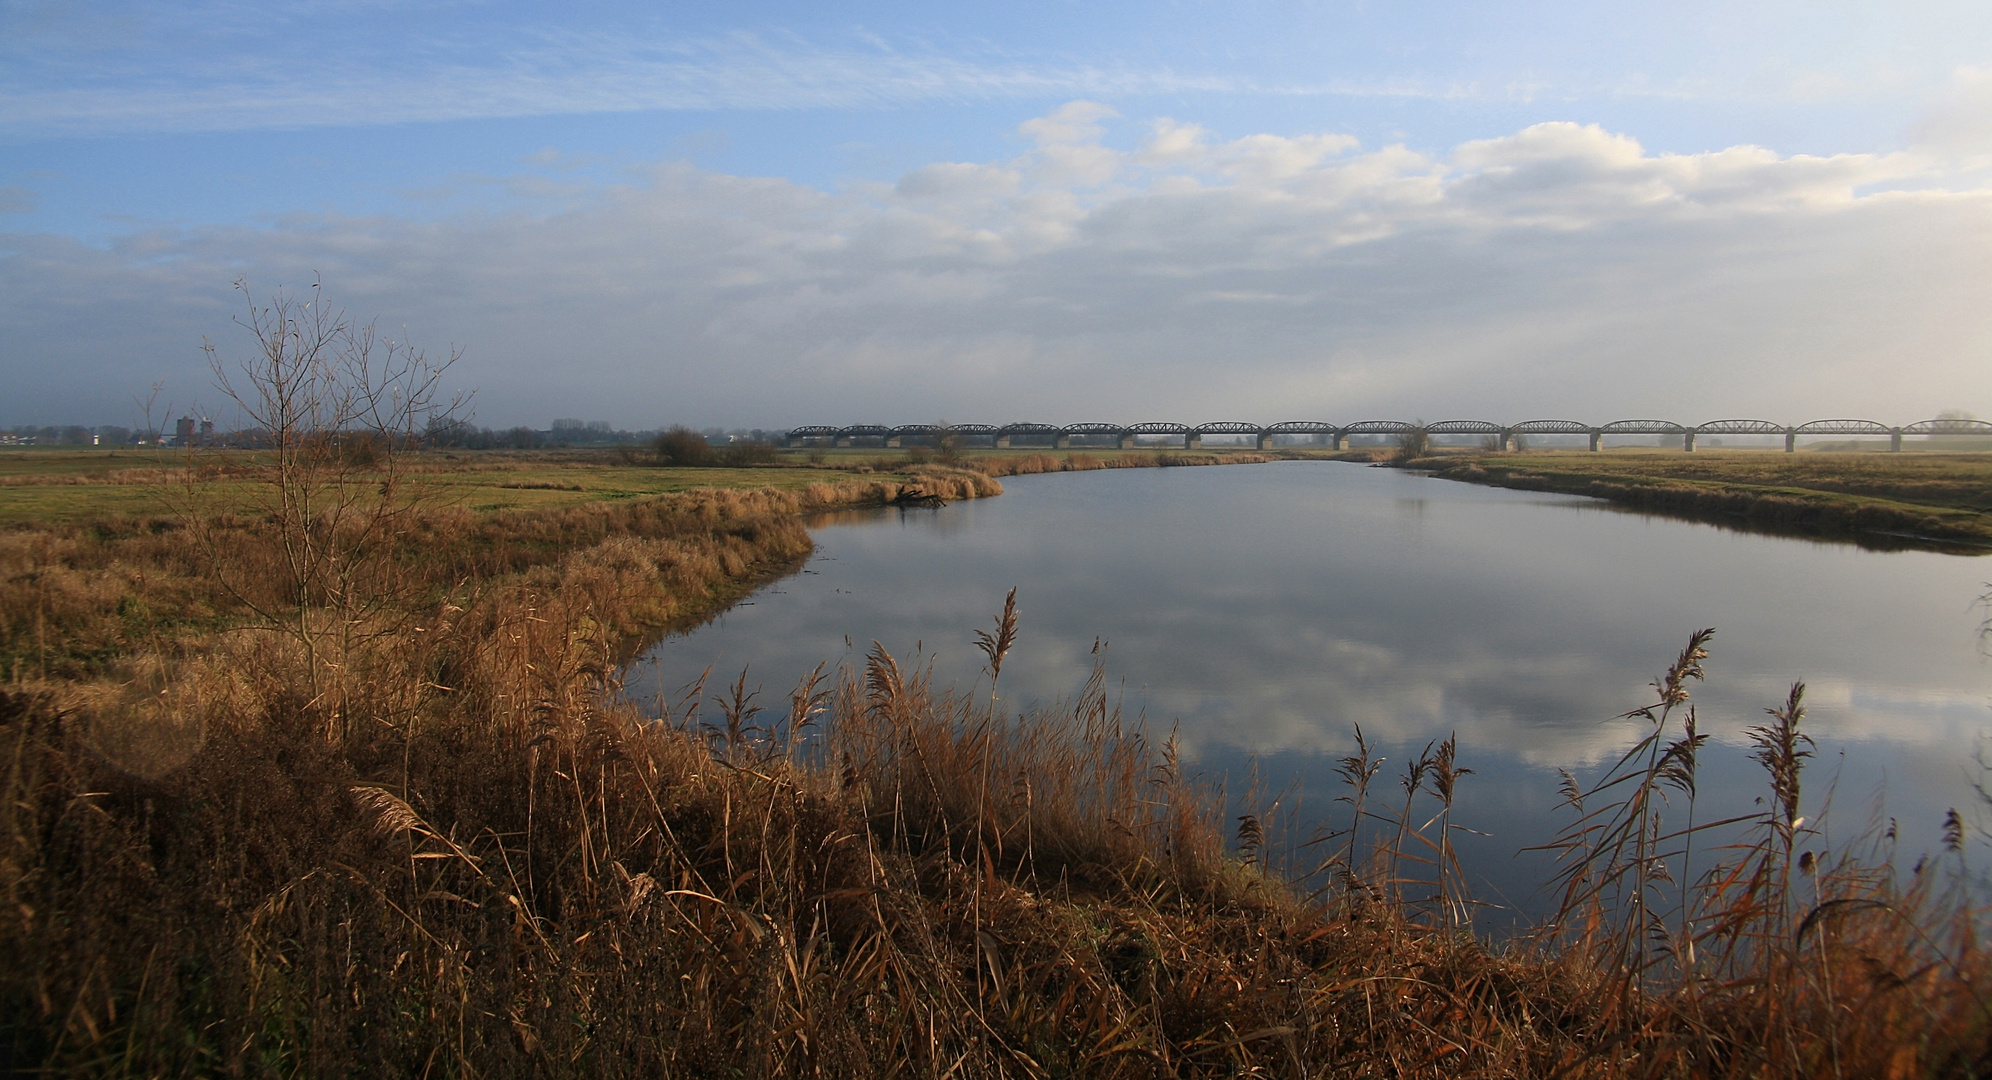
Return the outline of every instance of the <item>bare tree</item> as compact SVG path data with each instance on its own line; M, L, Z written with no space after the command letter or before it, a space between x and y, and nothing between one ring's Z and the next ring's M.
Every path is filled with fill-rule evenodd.
M1400 433L1391 458L1394 462L1403 463L1425 456L1431 452L1430 431L1423 421L1419 420Z
M243 416L243 435L253 448L200 462L191 451L179 502L182 517L212 562L216 583L266 624L293 637L303 652L315 701L332 706L335 726L344 712L343 674L357 642L396 629L381 619L403 609L393 551L411 518L424 508L428 487L411 482L410 458L431 423L446 422L465 408L468 395L446 393L442 377L462 354L455 348L442 360L379 333L375 323L357 324L325 297L318 279L301 296L280 290L261 302L238 280L247 312L235 320L254 341L248 357L230 363L212 341L203 341L217 390ZM230 510L247 510L275 547L275 567L242 557L229 546L241 538L223 519ZM216 485L225 482L229 498L217 500Z

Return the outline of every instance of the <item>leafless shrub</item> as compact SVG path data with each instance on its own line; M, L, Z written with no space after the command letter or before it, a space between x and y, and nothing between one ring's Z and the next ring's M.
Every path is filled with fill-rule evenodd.
M1405 429L1397 437L1396 444L1392 451L1391 460L1400 464L1430 455L1431 449L1430 432L1422 420Z

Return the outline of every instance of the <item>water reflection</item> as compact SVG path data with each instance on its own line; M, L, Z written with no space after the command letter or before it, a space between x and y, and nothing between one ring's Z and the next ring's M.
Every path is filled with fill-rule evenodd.
M707 667L730 676L746 665L775 691L822 661L853 658L877 639L897 654L924 649L940 683L966 686L979 676L971 632L986 625L1009 586L1018 585L1023 637L1005 667L1004 694L1014 708L1071 694L1086 680L1094 640L1104 638L1128 713L1180 728L1185 745L1212 769L1235 770L1254 752L1268 776L1287 770L1323 809L1332 806L1325 762L1348 749L1357 723L1397 759L1455 730L1470 766L1462 811L1498 823L1482 854L1494 861L1545 835L1556 767L1590 768L1636 738L1636 722L1611 718L1650 700L1649 686L1695 628L1717 626L1707 684L1695 687L1703 726L1740 761L1743 732L1798 679L1811 685L1809 729L1823 749L1810 792L1840 768L1841 814L1859 818L1880 784L1909 844L1933 836L1945 807L1972 805L1972 756L1992 716L1992 671L1977 650L1975 600L1991 567L1976 559L1779 539L1612 511L1593 500L1477 487L1342 463L1292 462L1258 466L1109 471L1007 479L1004 497L924 510L845 511L816 522L819 550L806 569L693 633L665 640L631 670L631 693L677 688ZM1717 766L1736 802L1755 797L1747 767Z

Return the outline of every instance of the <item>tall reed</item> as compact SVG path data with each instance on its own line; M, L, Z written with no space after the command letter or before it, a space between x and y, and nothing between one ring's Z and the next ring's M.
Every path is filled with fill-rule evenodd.
M1815 1076L1966 1075L1985 1070L1988 973L1962 871L1962 819L1945 858L1898 876L1887 848L1832 847L1801 799L1807 743L1798 687L1753 734L1771 796L1753 817L1670 825L1673 797L1692 815L1704 739L1687 698L1710 639L1698 634L1659 683L1642 741L1598 782L1572 786L1579 817L1563 838L1565 912L1541 940L1502 950L1470 937L1454 798L1471 773L1450 738L1416 757L1397 798L1374 787L1379 761L1364 739L1344 765L1351 828L1323 834L1326 887L1309 900L1270 873L1283 805L1255 812L1251 862L1226 851L1221 794L1110 696L1102 650L1074 698L1022 714L996 692L1020 625L1013 596L988 637L989 693L936 690L925 664L873 648L863 662L767 695L743 671L644 710L620 696L615 665L631 634L702 606L806 542L791 514L838 493L720 495L492 519L433 517L398 556L421 581L397 635L359 638L341 673L350 707L334 726L292 636L229 627L228 609L199 609L198 567L165 531L120 524L103 536L0 537L36 578L6 583L12 597L47 597L40 624L11 617L8 646L27 668L40 625L49 655L0 694L0 1054L8 1068L57 1075L297 1074L1015 1076ZM150 615L107 606L136 572Z

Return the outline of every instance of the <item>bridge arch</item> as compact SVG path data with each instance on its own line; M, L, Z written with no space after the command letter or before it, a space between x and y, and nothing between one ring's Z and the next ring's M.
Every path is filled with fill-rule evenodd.
M1693 429L1671 421L1651 419L1632 419L1615 421L1601 426L1598 430L1599 438L1611 435L1630 435L1643 434L1680 436L1683 440L1683 450L1693 451Z
M1762 435L1784 435L1788 429L1783 425L1768 421L1751 419L1728 419L1707 422L1696 426L1694 430L1699 434L1739 434Z
M1336 436L1336 428L1334 424L1324 421L1287 421L1270 425L1261 430L1257 443L1261 450L1273 449L1273 439L1278 436L1308 436L1312 437L1327 436L1332 446L1339 448L1341 442Z
M876 438L883 442L890 437L891 429L883 425L863 424L853 425L838 429L835 433L835 446L850 446L855 445L856 440Z
M783 441L785 446L793 447L805 445L807 439L821 439L834 440L838 429L825 425L806 425L790 429L784 435Z
M1932 436L1937 435L1974 435L1983 436L1992 435L1992 421L1962 418L1944 418L1921 421L1901 428L1904 435Z
M1794 441L1789 428L1771 421L1756 419L1736 418L1711 421L1696 425L1686 437L1687 449L1693 450L1693 440L1700 435L1712 434L1721 435L1751 435L1784 436L1787 450L1791 450Z
M1186 438L1186 449L1200 448L1203 437L1207 435L1251 435L1261 449L1267 445L1261 427L1256 424L1240 422L1207 422L1194 427Z
M1333 445L1335 449L1341 449L1348 437L1356 435L1400 435L1411 429L1414 425L1408 422L1395 420L1370 420L1356 422L1343 426L1335 432Z
M990 439L995 446L1008 447L1014 437L1043 439L1058 447L1069 446L1073 436L1111 437L1128 448L1138 436L1181 437L1186 447L1195 447L1206 434L1255 436L1262 450L1278 435L1327 435L1338 449L1349 436L1400 435L1419 425L1400 420L1365 420L1338 426L1328 421L1287 421L1265 426L1239 421L1210 422L1197 425L1155 421L1126 425L1092 421L1062 426L1024 421L1003 425L974 424L850 425L802 425L787 430L781 438L788 447L826 440L842 447L873 438L894 447L909 439L940 439L946 436ZM1589 435L1593 451L1599 449L1601 438L1618 435L1666 435L1682 437L1684 449L1692 452L1697 435L1726 434L1786 437L1786 450L1794 450L1796 438L1822 436L1889 437L1891 449L1900 450L1902 436L1934 437L1946 435L1992 437L1992 421L1969 418L1936 418L1898 427L1860 418L1829 418L1791 426L1756 418L1728 418L1690 426L1663 419L1626 419L1595 426L1576 420L1545 418L1504 425L1485 420L1451 419L1421 425L1435 435L1493 435L1505 441L1518 434Z
M1465 419L1453 419L1429 423L1424 426L1428 434L1439 435L1473 435L1492 436L1500 449L1505 450L1510 446L1510 433L1497 424L1488 421Z
M890 429L885 443L887 447L899 447L905 445L905 440L911 438L925 441L937 445L940 438L951 430L946 425L917 424L896 426Z
M1085 422L1065 425L1053 445L1058 448L1069 448L1074 437L1108 438L1113 440L1116 446L1126 447L1127 441L1125 430L1121 425L1102 422Z
M1020 422L1000 426L995 433L995 445L999 448L1008 448L1014 445L1014 439L1019 436L1034 438L1048 438L1055 446L1063 430L1055 425L1033 422Z
M1791 443L1795 444L1797 437L1819 435L1886 436L1890 439L1890 450L1899 452L1901 445L1902 431L1871 420L1848 418L1837 418L1813 421L1794 427L1791 432Z
M1121 448L1130 449L1135 446L1135 438L1143 436L1169 436L1182 438L1186 448L1192 444L1193 427L1181 423L1152 421L1129 425L1123 429L1120 440Z
M1508 430L1510 438L1519 435L1583 435L1589 437L1589 449L1594 452L1601 449L1601 433L1599 429L1580 421L1550 418L1530 420L1511 425Z
M1539 419L1526 421L1511 426L1509 430L1517 434L1590 434L1594 429L1590 426L1578 421L1553 419Z
M1402 434L1412 429L1415 425L1405 421L1391 420L1372 420L1352 423L1340 429L1345 435L1366 434Z
M957 440L957 445L965 445L968 440L988 440L987 445L994 447L997 428L994 424L948 424L948 430Z
M1662 420L1640 419L1642 420L1619 420L1601 426L1599 430L1605 434L1683 434L1690 429L1671 421Z
M1796 426L1793 430L1798 435L1889 435L1893 429L1876 421L1856 419L1828 419L1813 421Z

